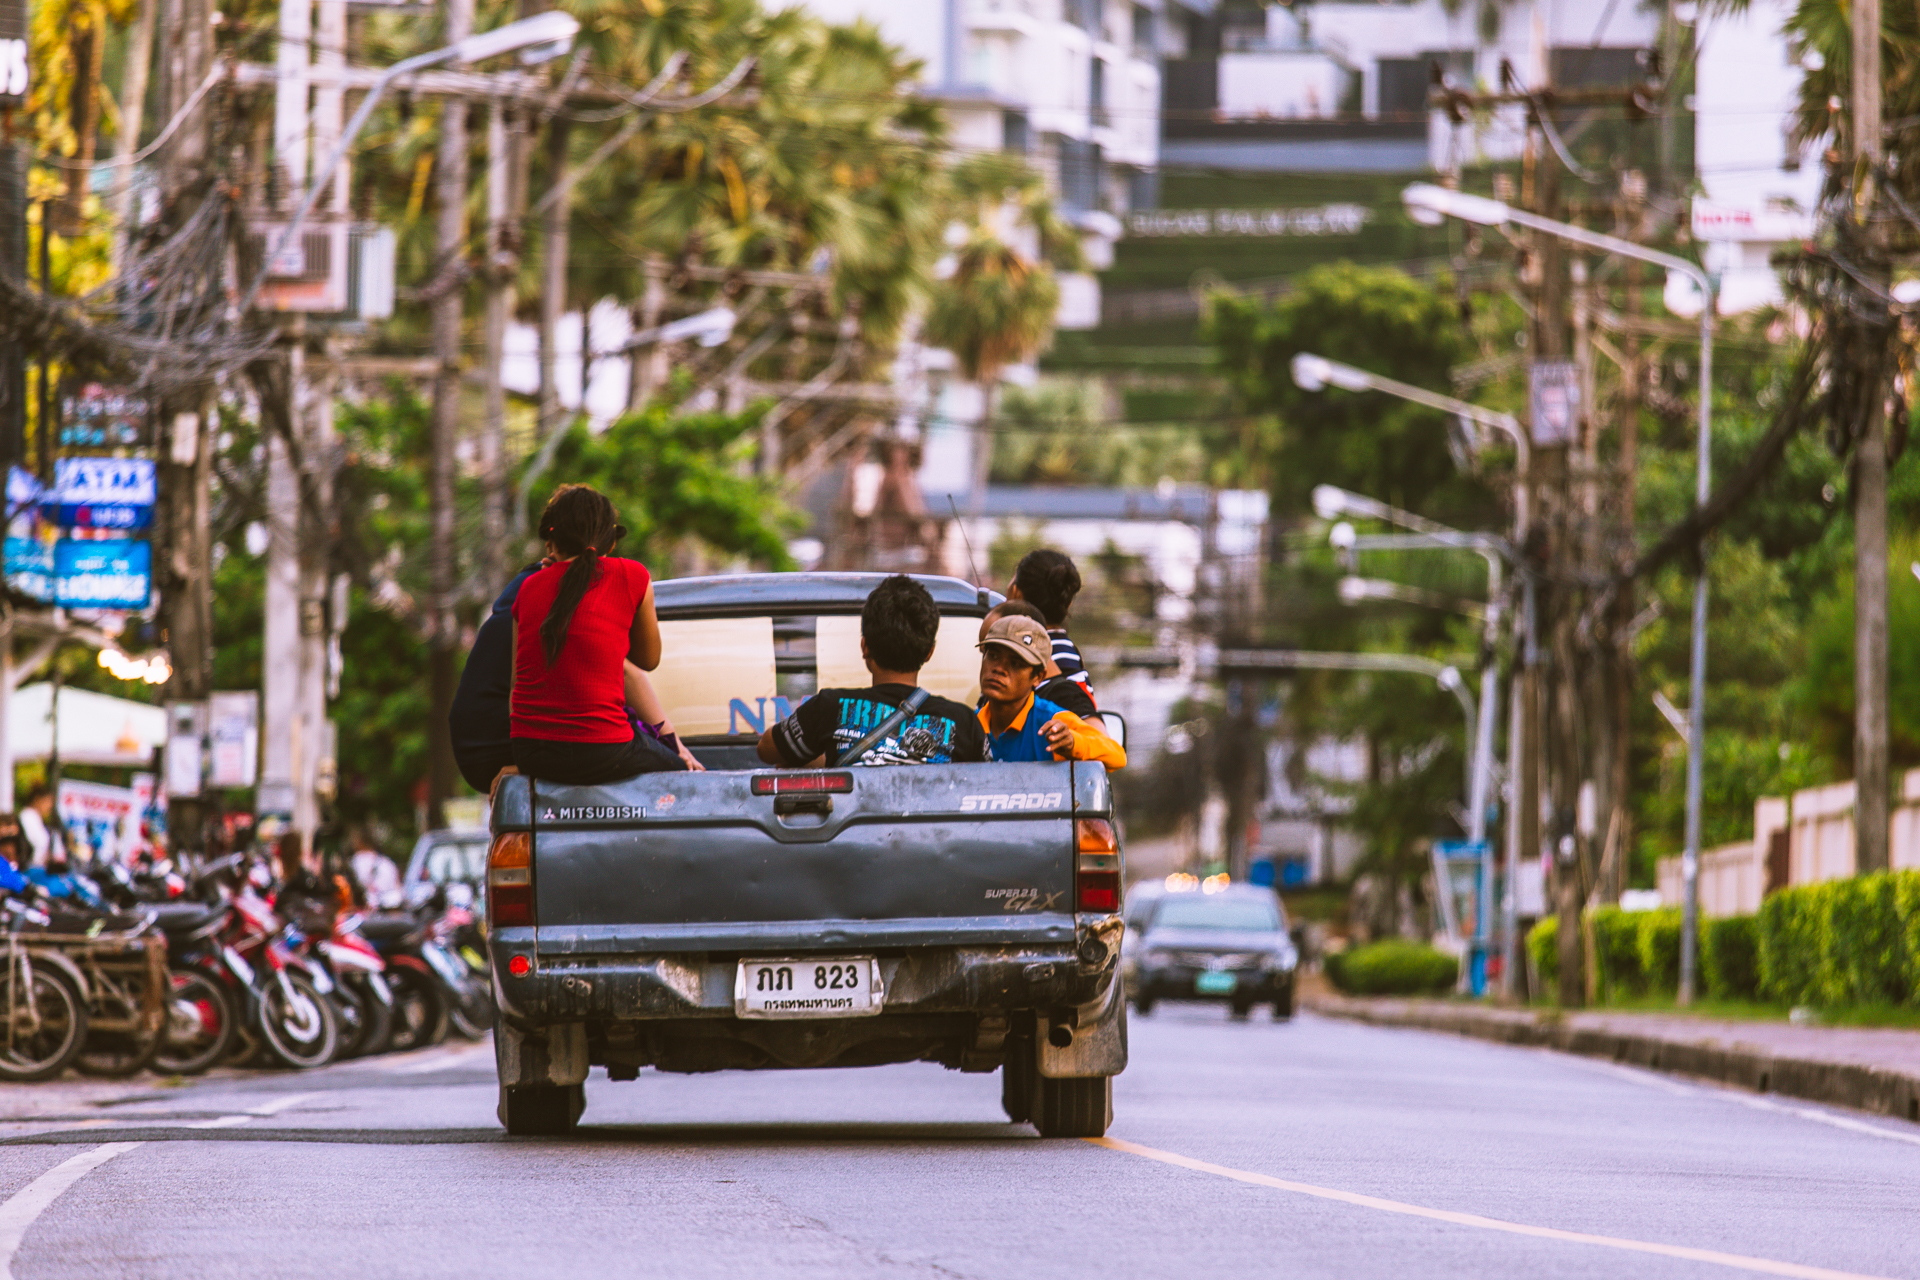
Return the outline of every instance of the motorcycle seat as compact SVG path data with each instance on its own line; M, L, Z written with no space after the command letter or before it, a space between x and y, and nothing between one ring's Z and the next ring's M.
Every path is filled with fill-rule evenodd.
M217 931L227 917L227 909L223 906L212 906L196 902L170 902L150 905L145 909L152 914L161 930L170 938L186 940L197 939Z
M420 924L412 915L396 913L385 913L366 916L359 924L358 933L370 942L376 944L397 942L418 930Z

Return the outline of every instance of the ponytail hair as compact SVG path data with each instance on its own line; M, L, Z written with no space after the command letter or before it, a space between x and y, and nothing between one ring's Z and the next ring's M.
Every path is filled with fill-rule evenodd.
M618 522L615 507L604 495L584 484L560 485L546 504L539 523L539 536L564 557L571 557L552 605L540 628L540 639L547 666L553 668L564 648L573 614L599 571L599 557L610 553L627 531Z
M1013 580L1022 597L1040 611L1047 626L1057 628L1064 624L1072 603L1082 586L1082 580L1071 558L1056 550L1038 549L1027 554L1018 564Z

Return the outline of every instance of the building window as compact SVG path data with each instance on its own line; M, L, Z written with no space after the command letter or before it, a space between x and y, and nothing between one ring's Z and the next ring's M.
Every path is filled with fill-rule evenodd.
M1089 92L1090 118L1095 125L1105 126L1110 123L1106 105L1105 83L1106 75L1106 64L1102 59L1095 57L1090 59Z
M1157 41L1156 16L1153 11L1137 3L1132 9L1132 46L1135 56L1150 60L1157 56Z
M1102 0L1068 0L1065 9L1067 21L1074 25L1099 37L1101 33L1101 20Z
M1059 177L1062 207L1069 213L1089 212L1098 208L1103 164L1101 150L1098 145L1062 136L1059 140Z
M1003 150L1025 156L1030 150L1031 140L1028 116L1024 111L1003 111Z

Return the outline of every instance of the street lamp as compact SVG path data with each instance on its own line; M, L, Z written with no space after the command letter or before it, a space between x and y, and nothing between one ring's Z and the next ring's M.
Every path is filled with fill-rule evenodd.
M325 188L389 85L403 75L450 62L473 63L518 51L522 64L534 65L566 54L580 26L574 17L558 10L551 10L464 38L448 46L402 60L387 69L368 90L323 166L316 172L289 221L262 263L238 308L243 314L249 309L275 263L295 240L321 191Z
M1334 520L1343 515L1351 515L1378 520L1422 533L1437 534L1453 532L1446 527L1416 514L1392 506L1375 499L1330 485L1321 484L1313 489L1311 499L1316 513L1321 519Z
M1530 440L1513 415L1492 410L1302 351L1290 362L1293 379L1302 390L1316 392L1332 387L1353 392L1376 391L1470 420L1501 432L1511 439L1516 447L1518 477L1515 490L1516 537L1525 537L1529 510L1527 485L1530 463Z
M1437 225L1449 216L1486 226L1518 225L1586 247L1651 263L1686 276L1699 287L1704 301L1700 314L1700 357L1696 476L1696 510L1704 509L1710 494L1711 382L1715 290L1712 277L1697 264L1638 244L1514 208L1504 202L1450 190L1427 183L1413 183L1403 191L1403 202L1411 217L1428 225ZM1696 583L1693 605L1684 849L1682 862L1684 894L1679 1003L1689 1004L1694 994L1697 949L1698 883L1701 824L1708 587L1704 550L1701 571Z

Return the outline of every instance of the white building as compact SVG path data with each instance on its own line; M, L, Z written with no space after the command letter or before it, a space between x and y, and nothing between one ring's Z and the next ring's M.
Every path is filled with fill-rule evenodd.
M831 22L867 21L925 65L925 92L947 110L951 145L959 152L1005 150L1025 155L1050 179L1064 212L1081 228L1093 268L1107 266L1121 217L1135 207L1151 207L1156 198L1159 155L1161 0L804 0L806 9ZM1063 279L1062 328L1085 328L1099 323L1098 284L1090 277Z
M1692 201L1692 232L1701 241L1704 266L1719 277L1719 311L1730 314L1781 301L1780 281L1769 259L1780 249L1811 236L1823 170L1817 156L1804 157L1787 140L1790 115L1805 71L1793 59L1782 29L1794 7L1792 0L1753 0L1745 13L1702 15L1695 95L1696 168L1704 194ZM1685 299L1673 299L1676 311L1685 309Z

